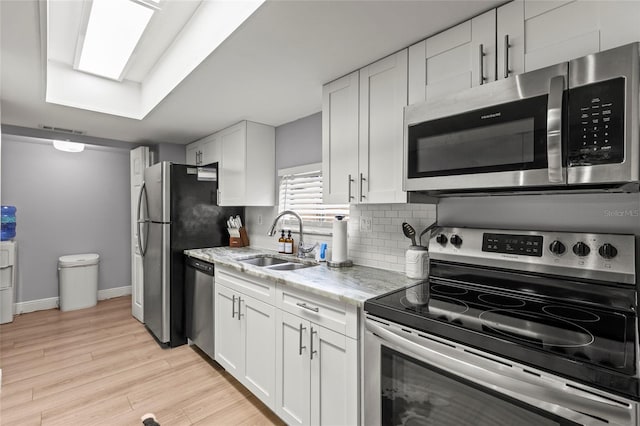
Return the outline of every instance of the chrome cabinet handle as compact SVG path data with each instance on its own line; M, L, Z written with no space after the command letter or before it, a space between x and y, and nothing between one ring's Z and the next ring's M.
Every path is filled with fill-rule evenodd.
M242 314L241 311L241 300L242 300L240 296L238 296L238 319L240 322Z
M486 80L484 76L484 58L485 54L484 51L483 44L479 44L479 85L483 85Z
M303 341L303 330L306 330L306 326L305 328L302 323L300 323L299 330L299 355L303 355L302 354L303 349L307 349L305 348L307 347L302 345Z
M299 302L295 304L300 307L317 313L318 311L319 313L319 308L317 307L308 306L306 303Z
M235 307L236 297L237 296L233 295L232 300L232 318L236 317L235 316Z
M511 71L509 68L509 49L511 46L509 42L509 36L507 33L504 37L504 78L508 78Z
M366 178L363 177L363 173L360 173L360 202L362 202L364 197L365 198L366 198L363 194L363 182L366 181Z
M351 187L351 183L354 182L354 179L352 179L352 175L350 173L348 176L348 202L352 202L350 201L356 197L352 196Z
M312 326L311 328L310 339L310 360L313 360L313 357L314 353L317 353L317 351L313 349L313 340L314 334L317 334L317 331L314 330Z
M564 86L564 76L556 76L551 78L548 98L547 119L547 147L548 169L548 177L550 183L563 183L562 162L562 101Z

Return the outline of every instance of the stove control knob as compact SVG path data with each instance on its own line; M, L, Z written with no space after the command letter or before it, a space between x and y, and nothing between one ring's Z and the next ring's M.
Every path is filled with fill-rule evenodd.
M566 249L565 245L560 241L556 240L550 244L549 249L552 253L559 256L560 255L564 254L566 250Z
M618 253L616 247L608 243L604 243L599 249L599 255L606 259L611 259L616 257Z
M462 243L462 238L455 234L450 237L450 241L454 246L459 247Z
M436 236L436 242L442 245L446 245L448 241L447 236L444 234L440 234Z
M577 242L573 247L573 252L578 256L582 257L586 256L590 253L590 249L588 245L582 242Z

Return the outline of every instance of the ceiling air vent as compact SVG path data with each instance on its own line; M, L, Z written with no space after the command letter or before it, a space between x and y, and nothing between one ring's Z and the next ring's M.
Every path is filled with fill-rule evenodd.
M50 131L58 132L67 134L78 135L85 135L86 133L85 131L65 128L46 125L45 125L40 124L39 128Z

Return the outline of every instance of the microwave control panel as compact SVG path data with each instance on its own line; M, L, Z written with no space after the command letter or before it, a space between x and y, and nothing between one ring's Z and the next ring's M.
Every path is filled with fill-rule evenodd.
M583 166L603 164L621 163L624 159L625 80L622 76L614 79L578 87L569 90L569 131L568 166Z

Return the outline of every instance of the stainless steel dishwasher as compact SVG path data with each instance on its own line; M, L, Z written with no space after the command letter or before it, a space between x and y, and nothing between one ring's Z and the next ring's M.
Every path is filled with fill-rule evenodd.
M186 256L185 281L185 317L186 334L187 338L201 350L207 354L211 359L214 359L214 305L213 301L214 273L214 265L200 260Z

